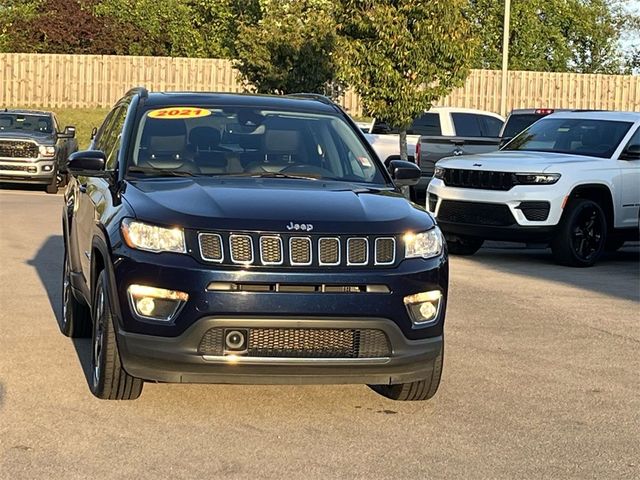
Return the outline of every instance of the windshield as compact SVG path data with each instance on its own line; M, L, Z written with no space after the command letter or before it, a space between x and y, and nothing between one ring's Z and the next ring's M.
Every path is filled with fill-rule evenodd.
M573 118L557 118L547 117L534 124L515 138L502 149L505 150L550 152L581 155L605 158L610 158L632 125L630 122Z
M164 108L147 111L142 117L135 139L133 156L128 167L128 174L139 176L197 175L252 176L288 178L306 178L386 185L385 177L359 138L345 121L337 116L302 112L258 109L249 107L183 107Z
M46 134L52 133L52 121L50 117L43 115L17 114L2 112L4 113L0 113L0 132L12 132L16 131L45 133Z

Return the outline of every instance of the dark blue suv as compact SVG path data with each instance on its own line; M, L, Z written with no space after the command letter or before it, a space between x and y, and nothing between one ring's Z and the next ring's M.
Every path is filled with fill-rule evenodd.
M406 200L398 187L417 183L421 171L411 163L394 160L386 170L356 126L338 106L316 95L269 96L206 93L151 93L135 88L116 104L92 140L90 149L70 155L69 169L73 176L66 190L63 223L65 241L62 330L68 337L92 336L91 390L99 399L134 399L140 395L144 381L216 383L367 383L385 397L400 400L423 400L434 396L440 380L443 357L443 331L448 289L448 264L444 239L429 213Z

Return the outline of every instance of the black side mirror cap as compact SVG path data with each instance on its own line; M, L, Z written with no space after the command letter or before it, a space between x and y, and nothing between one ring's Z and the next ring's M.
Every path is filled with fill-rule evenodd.
M620 160L640 160L640 144L634 144L628 146L620 155Z
M421 169L416 165L408 161L398 160L393 160L389 162L389 171L396 185L401 186L411 186L415 185L419 182L421 175Z
M84 151L79 151L74 153L69 156L67 168L70 173L75 176L84 176L103 177L108 173L105 171L106 159L104 152L97 150L88 150Z

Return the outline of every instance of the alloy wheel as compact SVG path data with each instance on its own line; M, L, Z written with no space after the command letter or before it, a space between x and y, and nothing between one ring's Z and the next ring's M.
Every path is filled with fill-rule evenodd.
M95 308L93 341L92 350L92 380L94 388L98 387L99 382L101 375L102 352L104 331L104 323L105 299L104 290L100 288L97 295Z
M587 207L578 213L574 222L572 238L572 246L577 257L585 261L588 261L601 250L603 243L604 235L604 231L603 223L598 211L592 207Z

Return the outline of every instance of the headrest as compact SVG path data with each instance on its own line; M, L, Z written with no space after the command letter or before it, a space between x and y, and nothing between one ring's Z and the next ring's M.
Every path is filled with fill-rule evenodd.
M201 126L192 129L189 134L189 143L198 147L205 148L218 147L221 140L221 135L218 129L213 127Z

